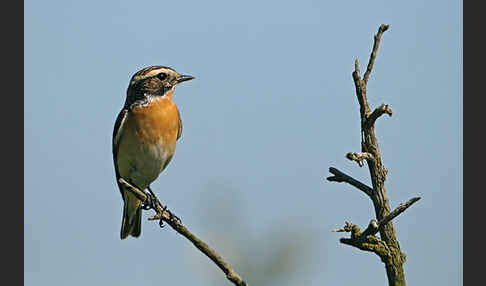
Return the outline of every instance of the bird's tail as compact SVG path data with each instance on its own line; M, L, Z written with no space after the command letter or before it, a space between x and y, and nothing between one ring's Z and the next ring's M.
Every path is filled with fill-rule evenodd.
M141 225L142 211L141 206L142 202L133 194L130 192L125 192L124 195L125 196L123 214L120 236L121 239L125 239L129 235L135 237L139 237L141 233Z

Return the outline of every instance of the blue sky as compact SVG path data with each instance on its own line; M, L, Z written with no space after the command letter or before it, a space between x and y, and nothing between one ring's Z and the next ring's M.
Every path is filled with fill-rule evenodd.
M174 96L185 126L173 160L152 187L159 197L192 231L218 251L253 286L257 280L266 285L386 285L385 269L377 256L338 243L345 235L330 232L348 220L364 228L375 215L370 200L348 185L326 182L331 165L369 184L368 167L361 168L344 158L347 152L360 151L359 110L351 74L356 57L364 71L373 43L373 35L382 23L391 25L385 34L368 86L368 97L372 108L386 102L393 109L393 116L380 118L375 126L385 167L389 170L386 185L392 208L416 195L423 198L394 221L402 251L406 253L405 273L408 285L462 285L462 194L463 172L462 131L462 3L457 1L185 1L25 1L25 87L24 148L25 156L24 269L25 285L160 285L161 280L170 285L229 285L220 271L193 246L170 228L160 230L154 222L143 221L140 239L119 240L122 203L115 181L111 150L111 134L116 115L124 103L126 88L133 73L147 65L166 65L197 78L178 87ZM257 268L280 242L291 250L286 261L294 262L280 279L260 280L268 273Z

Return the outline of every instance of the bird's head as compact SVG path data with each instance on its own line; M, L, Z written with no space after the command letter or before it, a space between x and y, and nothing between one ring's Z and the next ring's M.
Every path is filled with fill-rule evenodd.
M194 76L180 74L171 68L163 66L150 66L145 68L144 68L134 74L131 79L127 91L127 102L133 102L144 99L151 96L164 96L165 94L173 92L175 86L182 82L194 79Z

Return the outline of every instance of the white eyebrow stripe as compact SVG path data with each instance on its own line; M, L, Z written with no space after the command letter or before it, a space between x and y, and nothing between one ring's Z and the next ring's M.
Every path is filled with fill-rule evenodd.
M166 71L166 69L161 68L159 69L153 70L146 74L142 76L140 76L140 79L143 79L154 76L162 72L162 71Z
M172 73L172 71L168 69L164 68L160 68L151 71L146 74L137 76L134 77L130 83L130 85L134 84L134 83L139 81L145 79L152 77L159 74L163 72L170 73Z
M159 69L153 70L146 74L137 76L132 79L131 84L132 84L139 81L156 75L160 73L166 69L161 68Z

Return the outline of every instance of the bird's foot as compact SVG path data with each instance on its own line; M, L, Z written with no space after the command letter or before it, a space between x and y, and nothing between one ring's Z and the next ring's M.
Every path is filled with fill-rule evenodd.
M161 217L159 222L159 226L162 228L166 226L165 225L163 221L162 216ZM165 206L162 205L162 213L166 211L167 211L167 205Z
M141 209L142 208L144 210L149 210L154 207L153 198L152 200L151 196L147 196L146 200L143 202L142 203Z
M152 209L156 210L157 208L157 201L158 201L154 193L148 187L149 193L146 192L147 198L145 202L144 201L142 207L144 210L148 210Z

